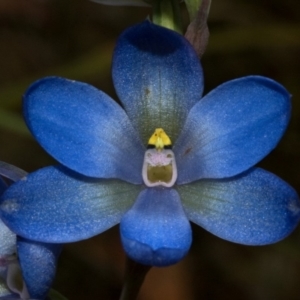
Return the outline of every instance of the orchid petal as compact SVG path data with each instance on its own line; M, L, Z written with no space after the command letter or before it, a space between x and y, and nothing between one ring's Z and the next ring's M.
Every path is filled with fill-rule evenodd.
M22 180L10 186L3 195L0 204L0 217L7 225L10 228L19 235L29 239L43 242L56 243L70 242L85 239L100 233L119 223L122 215L130 207L140 191L141 187L117 180L103 180L88 178L60 166L58 167L49 167L42 169L30 174Z
M190 184L178 186L177 188L182 200L184 208L189 219L205 229L223 239L238 243L249 245L261 245L274 243L284 238L291 233L298 223L300 218L300 204L298 196L294 189L285 182L273 174L261 169L251 169L251 170L239 176L233 178L218 180L200 180Z
M203 98L190 112L183 130L175 145L173 150L176 156L178 173L177 183L181 184L204 178L224 178L234 176L250 168L268 154L278 143L285 131L289 121L291 109L290 96L284 87L274 81L264 77L256 76L250 76L230 81L220 86Z
M29 294L31 298L36 299L45 299L55 277L56 269L57 259L61 251L62 246L59 244L48 244L37 242L30 241L20 237L18 237L17 244L18 254L24 280Z
M141 171L143 160L144 149L124 110L107 95L93 87L87 84L56 77L49 77L38 81L29 87L24 97L24 116L27 124L33 135L42 146L61 163L71 169L84 175L99 178L117 178L133 183L142 183Z
M194 50L184 37L171 30L155 25L148 21L142 23L126 30L120 37L117 43L114 54L112 72L114 84L118 95L131 121L140 134L144 143L147 143L150 136L156 128L162 127L173 141L176 139L188 113L191 108L201 97L203 89L203 78L202 69L196 54Z
M165 266L173 264L182 259L186 254L190 247L192 239L190 224L183 210L178 193L174 189L154 188L142 190L133 206L122 218L120 225L121 236L124 249L130 258L142 264L158 266Z

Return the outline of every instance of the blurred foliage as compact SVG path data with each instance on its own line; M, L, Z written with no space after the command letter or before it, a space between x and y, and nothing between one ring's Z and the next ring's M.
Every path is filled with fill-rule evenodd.
M55 162L37 144L30 136L23 122L21 114L21 97L30 83L40 77L55 75L88 82L103 90L116 99L110 75L111 56L117 36L127 27L145 19L151 11L147 8L119 7L108 7L84 0L0 0L0 158L27 171L32 171ZM300 8L296 0L263 0L259 1L235 0L213 0L209 17L210 39L207 50L202 59L207 92L221 83L234 78L254 74L268 76L284 84L293 96L293 110L291 123L285 136L278 146L260 165L284 178L300 192L300 178L299 174L300 160L300 19ZM267 300L300 299L300 227L284 241L274 245L259 247L249 247L233 244L217 238L194 225L194 242L190 254L177 265L167 268L151 270L140 293L139 300L179 300L220 299ZM66 245L60 259L54 288L71 300L97 299L108 300L118 299L121 287L124 265L124 255L119 239L118 228L116 227L103 234L86 241ZM186 27L188 23L187 14L184 10Z

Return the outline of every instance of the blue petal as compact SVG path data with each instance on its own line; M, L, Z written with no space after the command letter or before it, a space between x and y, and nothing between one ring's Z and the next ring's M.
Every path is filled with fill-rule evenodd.
M0 217L15 233L26 238L43 242L56 243L70 242L85 239L100 233L119 223L123 214L130 207L140 191L141 187L117 180L101 180L88 178L61 167L49 167L30 174L22 180L9 187L3 195L0 204Z
M247 170L263 158L276 146L286 129L290 116L291 107L290 96L284 87L272 80L257 76L251 76L234 80L221 85L202 99L191 111L183 130L174 147L174 152L177 158L178 184L188 183L201 178L224 178L233 176Z
M291 233L298 223L300 218L300 203L297 193L286 183L274 175L261 169L251 169L250 171L234 178L219 180L201 180L191 184L183 185L177 187L182 200L186 212L189 219L219 237L234 242L249 245L261 245L274 243L284 238Z
M114 54L112 72L114 84L118 95L125 108L128 115L135 127L139 132L145 144L153 132L155 128L162 127L173 141L176 139L184 123L186 116L191 108L201 97L203 89L203 76L202 69L197 56L194 50L184 37L175 32L153 24L148 21L142 23L126 30L120 37L117 43Z
M104 93L87 84L56 77L49 77L36 82L27 91L24 97L24 116L30 130L41 145L62 164L84 175L99 178L118 178L134 183L142 183L141 171L143 162L144 148L123 109Z
M123 246L128 256L132 259L142 264L158 266L167 266L176 263L184 257L188 251L190 247L192 239L190 224L183 210L178 193L174 189L154 188L146 189L141 192L133 206L123 217L120 224L121 235Z
M34 299L45 299L54 279L56 271L56 267L57 259L61 251L62 246L59 244L48 244L30 241L20 237L18 237L17 243L17 247L19 259L22 271L23 278L29 293L30 297Z

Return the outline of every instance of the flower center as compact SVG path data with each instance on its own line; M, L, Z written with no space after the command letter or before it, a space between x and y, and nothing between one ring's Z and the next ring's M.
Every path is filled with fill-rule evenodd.
M172 145L171 140L162 128L157 128L154 132L150 138L148 142L148 149L145 153L142 174L143 179L145 184L150 187L159 186L172 187L177 179L177 170L174 153L171 149Z

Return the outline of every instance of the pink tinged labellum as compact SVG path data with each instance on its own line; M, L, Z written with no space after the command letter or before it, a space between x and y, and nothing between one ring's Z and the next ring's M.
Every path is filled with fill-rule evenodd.
M177 169L174 154L172 150L166 149L159 151L156 149L150 149L145 152L142 174L143 179L145 184L149 187L159 186L172 187L177 179Z

